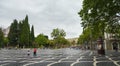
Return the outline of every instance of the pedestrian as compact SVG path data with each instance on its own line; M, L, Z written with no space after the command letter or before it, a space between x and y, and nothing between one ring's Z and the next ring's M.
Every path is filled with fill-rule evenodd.
M118 44L115 42L113 42L113 49L116 51L118 51Z
M27 53L28 56L30 56L30 50L28 50Z
M37 54L37 49L35 47L33 51L33 56L36 56Z

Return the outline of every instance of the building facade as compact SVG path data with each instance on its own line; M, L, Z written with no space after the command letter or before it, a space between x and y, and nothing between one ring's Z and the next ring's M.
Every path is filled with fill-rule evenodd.
M10 27L6 27L8 28L4 28L3 31L5 37L7 37L10 29Z
M105 33L105 37L104 42L105 44L104 45L106 50L114 50L116 46L117 49L119 49L120 47L119 43L120 45L120 39L117 34L111 34Z

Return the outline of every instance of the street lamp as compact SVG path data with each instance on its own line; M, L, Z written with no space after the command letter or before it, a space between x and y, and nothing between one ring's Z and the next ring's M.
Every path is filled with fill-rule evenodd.
M97 43L98 53L98 54L103 55L105 55L105 50L103 44L104 46L104 43L102 37L98 37L100 38L97 40L98 45Z

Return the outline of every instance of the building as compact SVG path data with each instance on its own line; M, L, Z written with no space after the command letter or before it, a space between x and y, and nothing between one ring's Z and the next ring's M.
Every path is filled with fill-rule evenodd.
M106 45L104 45L106 50L114 50L114 48L116 45L119 50L120 47L119 42L120 44L120 37L119 39L118 35L114 34L111 34L105 33L105 41L104 39L105 44ZM114 44L115 43L117 44Z
M73 46L76 46L77 44L78 38L71 38L67 39Z
M10 27L6 27L8 28L3 29L4 36L7 37L10 29Z

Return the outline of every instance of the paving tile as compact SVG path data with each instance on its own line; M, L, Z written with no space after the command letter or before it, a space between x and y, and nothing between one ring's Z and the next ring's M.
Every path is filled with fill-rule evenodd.
M100 62L95 65L97 66L117 66L112 62Z
M62 62L58 63L57 63L50 66L69 66L74 62Z
M39 62L41 63L37 63L29 65L27 66L46 66L51 63L53 62L41 62L43 63Z
M77 63L73 66L93 66L93 62L78 62L80 63Z
M89 59L85 58L87 59L81 59L78 61L93 61L93 59Z

